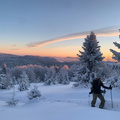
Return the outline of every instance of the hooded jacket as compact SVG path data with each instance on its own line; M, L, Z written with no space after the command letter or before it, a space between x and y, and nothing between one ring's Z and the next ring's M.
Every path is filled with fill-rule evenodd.
M95 79L94 81L93 79L92 86L91 90L92 88L92 93L99 94L101 93L101 86L106 89L111 89L108 87L104 86L104 85L100 79Z

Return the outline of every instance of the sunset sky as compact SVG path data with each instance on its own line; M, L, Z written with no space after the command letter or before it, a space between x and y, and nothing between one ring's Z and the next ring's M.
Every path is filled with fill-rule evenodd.
M119 33L118 29L120 28L120 0L0 0L0 53L7 53L19 55L37 55L41 56L64 57L77 57L76 54L78 54L81 49L84 39L91 31L95 32L98 41L101 47L101 51L106 60L110 60L113 54L108 50L112 48L117 51L120 51L114 46L113 42L119 42Z

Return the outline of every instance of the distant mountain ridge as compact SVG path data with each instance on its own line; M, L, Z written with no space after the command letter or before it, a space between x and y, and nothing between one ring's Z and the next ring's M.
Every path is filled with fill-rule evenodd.
M3 67L4 63L6 64L8 68L12 68L17 66L30 65L30 64L35 65L48 66L48 67L52 65L62 65L67 64L65 65L70 65L74 63L73 61L68 61L68 63L65 59L65 58L61 60L59 59L61 58L57 59L52 57L48 57L34 56L29 55L21 56L17 55L9 54L0 53L0 67Z
M34 65L49 66L60 63L54 58L47 57L33 56L28 55L22 56L15 55L11 54L8 54L0 53L0 67L3 67L4 63L8 66L7 67L11 68L17 66L30 65L30 64Z
M56 57L54 58L60 62L73 62L78 61L78 58L76 57Z
M17 57L18 55L9 54L1 53L0 54L0 58L13 57Z

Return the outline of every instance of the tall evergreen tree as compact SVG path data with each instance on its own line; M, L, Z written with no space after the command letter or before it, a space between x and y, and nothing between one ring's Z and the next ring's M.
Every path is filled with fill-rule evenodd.
M79 76L79 78L78 78L80 83L85 82L83 83L88 83L90 79L90 77L92 73L96 73L98 71L100 63L104 58L103 56L102 58L102 53L100 51L100 46L98 46L98 42L99 43L96 38L96 35L92 32L91 31L90 35L89 35L85 38L85 42L83 44L83 51L79 51L80 54L77 54L77 55L79 59L80 65L83 67L80 67L79 71L78 69L78 74L81 74L77 76Z
M118 52L112 49L109 50L113 53L113 57L111 57L119 62L120 62L120 52ZM120 48L120 44L116 42L113 42L113 44L117 47L118 47L119 50Z

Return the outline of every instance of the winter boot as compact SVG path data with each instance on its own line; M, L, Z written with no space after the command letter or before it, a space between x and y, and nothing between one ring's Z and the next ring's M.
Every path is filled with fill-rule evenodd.
M95 107L95 105L91 104L91 107Z

